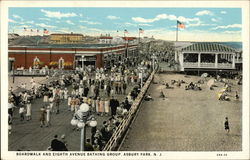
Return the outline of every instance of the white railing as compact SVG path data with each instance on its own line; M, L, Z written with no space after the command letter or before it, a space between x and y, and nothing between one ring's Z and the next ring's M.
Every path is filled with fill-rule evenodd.
M183 65L183 67L198 67L198 63L188 62L184 62Z
M242 63L242 59L236 60L238 59L235 59L235 63Z
M218 63L218 68L232 68L232 64L224 63Z
M146 82L135 100L132 105L126 116L121 123L116 129L112 135L112 136L107 143L104 148L103 151L111 151L115 149L118 146L119 140L120 142L123 137L123 135L128 128L130 123L134 116L134 115L138 109L143 98L152 80L155 73L155 71L153 71L150 76Z
M215 67L215 63L202 63L201 62L200 67L207 67L211 68Z
M200 67L198 64L199 63L185 62L184 64L183 62L183 67L186 68L211 68L226 69L230 69L234 68L232 66L232 64L226 63L218 63L216 68L215 63L200 63Z

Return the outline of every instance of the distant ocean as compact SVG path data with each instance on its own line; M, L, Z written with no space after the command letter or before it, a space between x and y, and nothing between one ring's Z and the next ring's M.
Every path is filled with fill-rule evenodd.
M234 48L238 50L242 50L242 42L216 42L216 43L228 46Z

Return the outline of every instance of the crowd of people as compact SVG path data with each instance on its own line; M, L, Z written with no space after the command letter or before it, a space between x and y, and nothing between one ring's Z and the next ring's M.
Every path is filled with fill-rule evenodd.
M8 109L9 117L9 134L11 134L14 112L17 108L19 111L20 121L25 121L23 120L32 121L32 113L33 101L39 98L43 101L40 107L39 122L40 120L40 127L53 127L53 122L51 122L51 116L55 116L60 113L62 107L67 107L67 109L72 116L80 109L81 104L85 103L90 106L90 112L98 118L99 116L106 117L101 128L92 127L91 132L90 142L85 144L91 144L92 147L85 147L88 148L94 148L94 150L102 150L103 148L110 138L115 130L124 118L131 107L132 103L140 92L140 88L138 84L140 84L140 80L138 79L140 70L135 67L129 67L125 65L118 65L120 66L115 66L108 70L102 68L93 70L89 67L87 67L83 70L76 70L69 74L63 74L55 80L49 81L49 77L47 83L42 84L35 82L33 78L31 79L30 84L32 86L30 90L25 89L27 84L21 84L22 91L18 93L14 93L12 87L9 91ZM147 67L150 69L151 67L147 61L141 61L140 65ZM150 74L150 70L145 70L143 80L145 81ZM73 130L80 130L77 128L73 128ZM126 97L123 99L118 99L121 97ZM54 150L52 145L50 150Z

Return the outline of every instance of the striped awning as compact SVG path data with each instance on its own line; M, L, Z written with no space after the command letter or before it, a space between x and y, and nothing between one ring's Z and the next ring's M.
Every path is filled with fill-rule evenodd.
M193 52L191 51L198 52L236 52L236 50L232 48L231 47L216 43L206 42L198 42L200 43L195 43L191 45L181 49L181 51L184 51L191 52L189 51Z

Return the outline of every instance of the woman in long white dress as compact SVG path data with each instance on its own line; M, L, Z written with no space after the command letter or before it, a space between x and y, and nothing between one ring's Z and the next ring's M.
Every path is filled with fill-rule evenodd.
M48 98L48 94L49 93L45 92L43 100L43 102L48 102L49 101Z
M95 99L95 104L96 112L99 116L99 109L98 111L99 108L99 104L100 106L99 101L100 103L100 98L98 96L96 100Z
M50 120L51 122L51 116L50 112L51 114L50 106L47 106L46 111L46 127L49 127L51 124Z
M91 102L92 111L96 112L95 105L96 105L95 102L96 102L95 99L92 99Z
M67 100L68 98L68 89L66 87L64 90L64 99Z
M62 101L64 98L64 94L63 96L64 92L64 91L65 90L61 89L59 91L59 96Z
M68 109L70 112L71 108L71 103L72 97L70 96L69 95L67 105L68 105Z
M49 102L49 104L51 112L53 113L54 111L53 107L54 105L54 98L52 97L50 98L49 99L50 104Z
M26 117L27 121L31 120L31 104L29 100L26 105Z
M110 102L109 98L106 98L104 104L104 110L106 115L108 115L109 114Z

